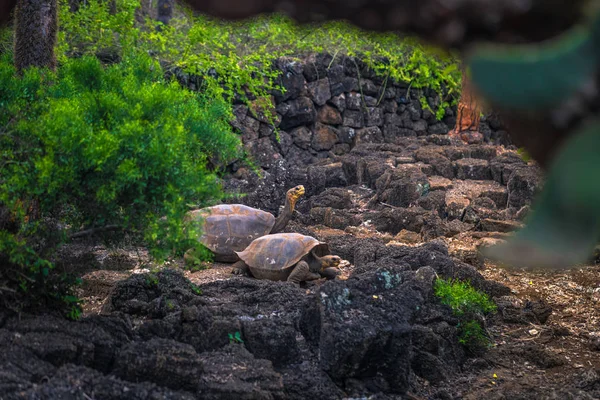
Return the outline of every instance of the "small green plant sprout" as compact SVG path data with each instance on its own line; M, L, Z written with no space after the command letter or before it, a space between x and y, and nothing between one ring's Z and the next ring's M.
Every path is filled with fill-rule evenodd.
M471 320L464 322L460 322L457 327L459 331L458 339L459 343L468 348L473 350L478 349L482 349L490 346L490 341L485 330L484 330L479 322L475 320Z
M166 304L167 308L167 309L171 311L174 310L175 306L173 302L171 300L167 300Z
M496 310L496 306L487 294L481 292L472 287L469 283L456 280L446 280L439 278L435 281L434 288L435 294L443 304L450 306L454 314L459 317L463 315L472 313L481 314L487 314Z
M81 300L75 296L70 295L66 295L62 297L63 303L68 305L68 311L66 317L72 320L78 320L81 318L83 311L81 306L82 300Z
M239 331L234 332L236 333L229 333L228 335L230 344L231 343L244 343L244 342L241 337L241 335Z
M193 293L195 293L197 295L202 295L203 292L202 291L196 284L192 283L190 283L190 287Z
M145 282L147 286L157 286L159 281L158 277L153 273L148 273L145 278Z
M524 162L528 162L531 160L531 156L529 154L525 149L526 148L519 148L517 151L517 153Z

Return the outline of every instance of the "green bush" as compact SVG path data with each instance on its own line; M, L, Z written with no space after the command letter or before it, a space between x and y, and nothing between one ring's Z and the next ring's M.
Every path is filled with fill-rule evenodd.
M464 315L470 313L477 313L486 314L496 310L496 306L488 295L473 288L469 283L456 280L445 280L440 278L436 280L434 287L435 294L443 304L450 306L454 314L458 316Z
M73 54L96 54L105 50L124 56L133 49L143 49L157 58L182 68L189 73L202 75L204 90L231 100L236 95L247 101L252 100L267 120L274 122L275 114L270 104L270 95L273 90L279 90L279 72L272 62L279 57L302 57L312 53L329 52L336 58L345 55L354 56L370 67L390 85L391 80L406 82L421 100L423 107L433 110L438 118L442 118L447 107L456 103L459 97L461 76L456 55L438 52L414 39L401 37L395 34L367 32L340 21L300 26L285 16L274 14L233 22L195 15L188 10L180 8L168 25L156 30L158 22L147 18L143 24L136 24L136 8L140 7L140 0L116 0L116 14L109 13L107 1L89 0L75 13L70 12L67 0L60 1L59 61ZM439 94L439 103L430 105L421 94L423 89L432 89Z
M220 168L242 157L239 136L233 133L229 124L230 106L221 99L208 99L203 95L183 89L175 82L166 82L161 66L145 54L130 54L120 63L105 67L94 57L86 56L76 59L66 59L56 74L31 68L18 80L8 56L0 61L0 164L2 171L0 182L0 204L9 209L21 230L17 232L1 232L0 250L9 255L9 262L25 270L36 285L47 276L51 266L46 260L53 250L73 233L85 229L111 226L131 232L144 240L154 256L161 257L174 252L180 254L194 243L194 228L184 229L182 221L189 204L200 206L215 202L223 197L218 175ZM36 204L40 218L31 218L26 207Z
M456 280L446 280L439 278L434 282L434 293L440 299L441 303L447 305L451 308L454 315L458 317L459 321L458 328L459 342L470 350L475 351L489 346L490 342L482 325L474 316L481 316L496 311L496 306L487 294L481 292L472 287L468 282L463 282Z

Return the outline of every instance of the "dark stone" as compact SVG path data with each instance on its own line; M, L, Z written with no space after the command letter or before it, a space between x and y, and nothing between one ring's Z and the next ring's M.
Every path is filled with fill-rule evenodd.
M441 176L448 179L454 179L454 167L449 159L444 156L441 148L437 147L432 147L427 146L421 148L415 152L415 159L424 163L432 165L434 168L434 174Z
M432 125L438 122L438 121L435 114L431 111L428 109L424 109L422 112L422 116L423 120L425 120L427 124L432 124Z
M527 301L523 309L525 313L530 313L534 315L537 321L541 324L545 324L552 313L553 310L551 306L543 300L535 300L533 301Z
M495 204L497 208L501 209L506 208L508 199L508 193L506 188L501 186L481 192L480 197L486 197L492 200Z
M526 166L526 164L516 153L508 152L502 154L495 158L490 161L490 166L493 179L497 182L503 185L507 185L510 175L516 168L515 167L521 168Z
M247 143L251 142L259 138L260 122L257 120L249 116L246 116L243 121L241 126L242 136L242 142Z
M375 126L371 126L373 127L369 127L356 130L356 135L355 142L356 144L365 143L383 143L384 139L383 135L379 127Z
M302 125L314 123L316 112L312 100L307 97L299 97L299 99L288 101L289 109L282 119L280 126L281 129L286 130Z
M418 136L423 136L427 134L428 125L426 121L421 119L414 122L413 125L412 129L416 132Z
M327 101L331 99L332 96L330 90L329 78L324 78L307 84L309 96L317 106L321 106L325 105Z
M242 123L245 119L247 115L248 111L248 107L245 105L239 104L235 104L237 105L234 105L232 110L234 115L234 119L231 123L232 126L237 129L241 131L242 129Z
M333 97L329 100L329 104L331 104L334 106L342 113L346 110L346 97L343 93Z
M258 133L259 133L259 137L266 137L271 136L274 131L274 129L271 125L264 123L260 123L260 127Z
M360 216L351 213L345 210L334 209L330 207L315 207L310 210L310 216L315 225L321 224L336 229L344 229L350 226L358 226L362 222Z
M243 321L244 344L247 349L253 354L255 358L270 360L276 367L295 362L299 355L299 351L296 339L297 331L290 324L283 321L268 319L266 318L247 321Z
M419 169L414 167L398 168L392 170L388 170L376 180L377 193L381 201L394 206L401 207L408 207L422 196L426 194L429 190L429 183L426 175Z
M343 82L344 92L347 92L358 91L359 89L358 79L353 77L347 77L343 79Z
M419 207L411 207L407 208L385 209L380 212L370 212L365 215L365 219L370 219L377 230L381 232L388 232L395 235L404 229L410 231L420 233L423 226L425 215L429 213L429 212Z
M273 144L272 139L268 137L264 137L257 140L247 143L246 143L245 147L253 158L254 158L261 167L266 168L270 168L274 166L276 162L282 158L281 156Z
M108 400L121 400L130 399L134 400L153 399L178 400L193 400L197 397L191 393L180 391L173 391L145 381L137 383L126 381L110 376L106 376L95 370L81 366L69 364L62 367L54 374L47 375L26 392L22 386L19 391L19 398L38 399L85 399L90 398L89 394L93 394L93 398Z
M458 179L467 180L467 179L474 180L490 180L491 176L490 167L488 162L484 160L472 159L468 158L458 160L454 163L455 167L456 176Z
M414 127L414 118L413 120L411 114L408 110L403 112L399 114L395 114L399 116L398 117L396 121L394 121L396 124L402 128L405 128L415 130Z
M301 325L311 325L318 321L318 327L306 334L319 344L320 352L320 366L336 383L341 384L348 378L359 379L377 374L381 375L393 392L403 393L407 390L410 371L410 358L406 350L410 344L410 329L407 323L407 319L411 312L409 308L419 296L407 287L406 291L394 290L409 303L402 301L393 308L386 307L384 302L374 303L371 292L363 292L362 286L373 284L383 289L383 285L377 281L380 275L363 281L362 285L358 282L331 281L324 284L303 315ZM357 313L364 315L361 319L349 317ZM394 312L394 318L389 318L390 312ZM394 283L395 275L391 275Z
M337 96L344 92L344 86L343 81L345 77L343 65L338 64L333 66L327 71L327 75L329 79L330 83L330 91L332 96Z
M512 232L522 227L521 224L513 221L507 220L482 219L480 222L483 231L492 232Z
M379 126L383 125L383 112L381 108L375 107L368 107L364 117L365 122L365 126L369 127L374 126Z
M351 149L350 145L345 143L339 143L335 145L334 144L333 150L332 150L335 155L340 155L347 154Z
M411 120L414 121L421 119L422 115L422 108L420 103L419 100L411 100L409 104L407 104L407 111L409 112Z
M422 241L428 242L437 238L447 236L448 229L447 228L445 222L441 219L439 214L435 212L430 212L429 214L425 214L423 218L423 225L421 231Z
M162 339L153 339L146 342L134 342L126 346L121 350L113 371L115 375L129 381L151 381L166 387L177 390L183 389L192 392L196 390L198 379L205 371L200 357L192 346L172 340Z
M350 209L352 205L352 200L350 194L348 190L344 188L329 188L321 193L311 198L310 201L311 207L328 207L336 209Z
M207 373L196 377L198 398L213 400L226 399L255 400L270 400L276 398L284 398L283 380L280 374L274 371L272 364L269 360L255 358L243 345L233 344L221 351L202 353L201 364Z
M398 109L398 105L396 101L392 100L387 100L382 103L383 107L383 111L386 113L389 113L396 114L396 113Z
M474 225L460 221L459 219L455 219L451 221L449 221L446 225L447 231L446 236L451 237L461 233L469 231L473 229Z
M353 92L349 92L351 93L347 93L346 100L346 108L350 110L359 111L362 109L363 105L363 98L361 94L359 93Z
M450 130L446 124L442 122L439 122L429 126L427 130L428 134L440 135L447 134Z
M274 94L276 102L279 103L286 101L290 99L295 99L304 94L306 87L306 82L303 73L303 65L294 61L282 61L285 65L278 65L282 73L279 78L280 82L278 82L281 86L285 88L285 92L275 91Z
M400 127L401 123L401 119L399 114L397 113L384 113L384 127L392 127L390 126L396 127Z
M287 156L290 150L294 143L294 138L288 133L284 131L279 131L279 142L276 142L276 144L279 148L280 151L283 156Z
M294 145L290 148L285 160L292 165L309 165L315 162L316 158L307 150L299 147Z
M304 67L303 72L305 77L308 82L316 81L327 77L327 67L329 63L332 59L332 56L326 53L320 53L313 55L309 56L308 59L304 61Z
M343 125L354 128L360 128L364 127L364 116L362 112L348 109L346 109L343 114Z
M284 398L291 400L318 399L322 398L331 399L342 399L345 397L344 392L333 383L330 377L319 368L319 366L308 362L301 362L284 369L279 370L283 377L285 393Z
M333 163L322 165L313 165L308 167L308 176L307 191L309 195L320 193L325 189L331 187L343 187L347 186L347 181L342 166L342 162Z
M508 188L508 207L520 208L526 205L530 205L537 194L541 191L543 183L543 178L541 172L534 168L521 168L514 171L509 178L507 186Z
M352 145L355 143L356 137L356 131L355 129L350 127L343 126L339 128L338 132L339 138L342 143L344 143Z
M428 211L435 211L441 216L445 215L445 191L439 190L430 192L422 197L417 200L417 205Z
M461 146L449 147L444 150L446 155L450 160L455 161L460 159L467 158L480 159L490 161L496 157L497 152L496 147L492 146L476 145L469 146Z
M367 96L372 96L376 97L380 95L380 88L369 79L361 79L360 83L361 91Z
M295 144L302 149L308 149L311 145L313 134L309 128L305 126L301 126L290 131L290 134Z
M382 159L377 157L362 157L357 160L356 167L357 183L362 185L363 184L371 188L375 188L377 180L385 173L390 170L391 166L389 165Z
M417 136L416 132L410 129L405 128L401 128L397 126L384 124L383 130L384 138L387 143L399 143L401 139L399 138L410 137L415 137Z
M316 123L315 127L315 131L313 135L311 144L314 149L318 151L325 150L330 150L333 146L338 140L338 133L336 129L330 126L319 123Z
M151 316L155 318L162 318L172 313L180 310L183 304L190 305L199 298L190 289L190 282L178 271L165 269L153 274L136 274L124 281L118 282L103 306L103 312L121 312L133 315Z
M520 355L526 360L536 365L541 368L546 369L561 366L566 364L565 358L546 349L539 344L529 342L519 349Z
M430 143L440 146L448 146L452 144L452 142L451 138L447 135L427 135L426 140Z
M342 124L342 117L340 111L328 105L325 105L318 110L317 118L319 122L326 124L333 125L338 125Z

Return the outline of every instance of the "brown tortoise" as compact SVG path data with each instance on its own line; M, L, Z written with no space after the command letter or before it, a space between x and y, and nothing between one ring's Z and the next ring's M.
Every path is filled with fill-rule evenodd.
M239 204L223 204L191 211L187 216L194 220L201 220L202 234L198 240L213 253L217 262L233 263L239 260L236 251L242 251L255 239L262 236L279 232L283 230L291 218L297 201L305 192L305 188L301 184L287 191L283 210L276 219L271 213Z
M304 281L314 280L323 277L334 279L338 273L338 267L341 261L340 257L333 255L329 255L329 248L327 244L323 243L312 237L296 233L280 233L261 237L255 240L243 251L237 253L240 259L234 266L232 273L239 274L249 274L258 279L265 279L277 281L286 281L298 284Z

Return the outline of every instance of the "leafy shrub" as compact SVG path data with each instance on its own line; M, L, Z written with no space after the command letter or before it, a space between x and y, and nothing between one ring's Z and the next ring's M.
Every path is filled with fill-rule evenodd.
M1 231L0 250L9 257L9 262L27 272L26 282L37 285L44 281L53 267L46 259L57 246L74 232L91 228L115 227L132 232L146 242L154 256L161 257L173 252L179 253L196 243L194 228L185 229L182 221L189 204L203 206L224 197L218 176L219 168L242 156L239 137L232 132L229 124L230 106L222 100L214 99L183 89L175 82L166 82L160 64L144 54L130 54L119 63L104 68L96 58L87 56L66 60L56 74L35 69L28 70L19 80L7 56L0 63L0 164L2 171L0 182L0 204L10 210L19 227L19 232ZM31 218L27 207L36 204L38 218Z
M450 306L454 314L458 316L464 315L468 313L477 313L486 314L496 310L496 306L488 295L473 288L469 283L456 280L451 280L437 279L434 288L435 294L443 304Z
M446 280L439 278L434 282L434 293L440 299L441 303L449 306L452 310L454 315L459 318L458 331L459 342L474 352L489 346L490 342L482 325L475 317L484 315L495 311L497 308L488 295L479 291L474 288L467 282L463 282L456 280Z
M280 73L272 62L279 57L302 57L312 53L327 51L337 57L344 55L354 56L370 67L389 84L393 80L406 83L418 93L425 89L433 89L439 98L438 104L429 104L424 96L420 96L423 107L434 111L438 118L443 117L446 107L455 104L459 97L461 75L455 55L437 52L412 38L403 38L395 34L367 32L346 23L338 21L321 24L299 25L283 15L274 14L233 22L195 15L186 9L179 8L177 15L168 25L157 29L158 22L148 19L142 24L136 24L136 9L140 4L140 0L118 0L116 13L111 15L107 2L100 0L89 0L75 13L69 12L68 0L61 0L59 43L59 60L70 54L96 54L104 49L123 55L135 48L144 50L164 61L181 68L186 72L202 76L204 90L230 100L238 96L247 102L254 101L255 105L268 121L274 122L276 116L271 106L270 95L274 90L280 90L278 77Z

